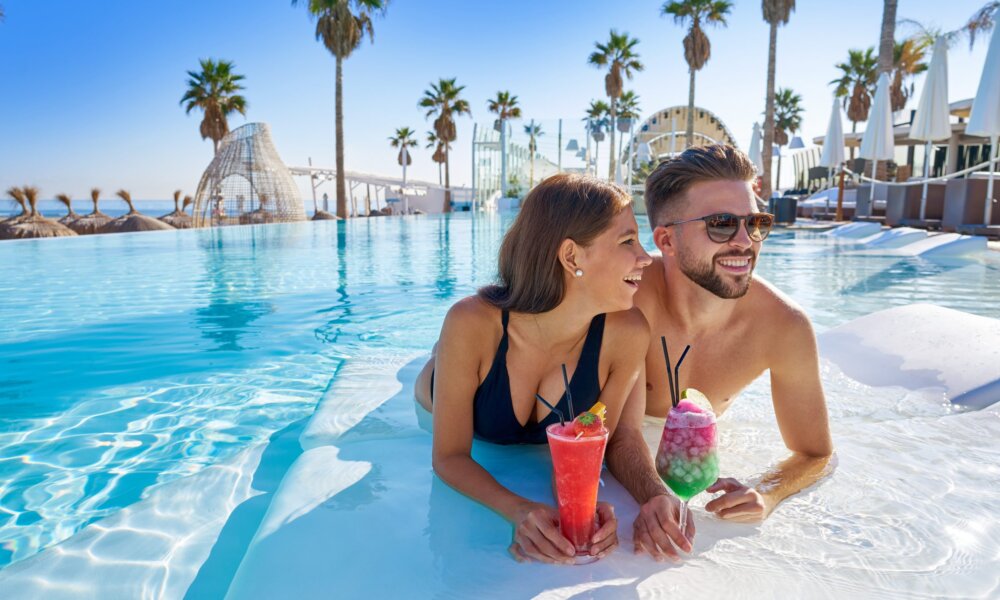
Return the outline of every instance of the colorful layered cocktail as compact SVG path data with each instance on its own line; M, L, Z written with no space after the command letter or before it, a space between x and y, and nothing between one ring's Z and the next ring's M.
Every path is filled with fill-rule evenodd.
M552 424L546 430L552 459L561 533L573 544L577 551L577 565L596 560L589 555L592 538L597 529L596 508L601 469L609 433L603 423L604 405L599 403L589 411L578 416L575 420L564 425Z
M663 481L684 502L681 515L682 530L686 523L687 502L694 496L708 488L718 479L719 469L717 452L716 423L714 412L706 397L695 389L685 389L681 395L682 400L668 412L656 458L656 469Z

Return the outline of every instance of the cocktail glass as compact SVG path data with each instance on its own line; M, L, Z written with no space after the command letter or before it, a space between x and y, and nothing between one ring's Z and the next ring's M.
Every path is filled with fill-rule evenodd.
M546 428L553 466L561 532L576 548L576 564L585 564L595 561L596 557L590 555L591 539L597 528L596 507L601 470L609 431L596 435L577 435L571 425L552 424Z
M718 478L719 473L716 424L714 413L706 398L699 393L700 398L683 399L668 414L656 457L656 469L663 481L682 501L680 516L681 533L685 532L690 499L711 486Z

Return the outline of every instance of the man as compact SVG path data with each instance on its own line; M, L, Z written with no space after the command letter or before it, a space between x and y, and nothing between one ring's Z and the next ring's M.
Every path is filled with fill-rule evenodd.
M724 519L751 523L766 518L780 501L823 478L833 450L819 371L815 337L809 319L793 301L752 273L773 219L758 210L751 184L757 173L746 154L730 146L714 145L690 149L658 166L646 181L645 201L655 244L662 254L644 272L635 301L650 325L651 334L646 359L646 415L664 417L670 408L669 384L660 341L661 335L675 351L674 361L686 344L692 345L680 371L681 388L697 388L709 398L717 414L722 414L741 390L769 369L773 403L778 426L790 456L769 470L753 488L732 478L721 478L707 491L724 493L707 504L706 509ZM655 558L677 557L670 543L686 549L677 527L678 500L652 485L652 457L634 457L640 464L614 466L612 445L634 448L643 420L638 408L628 406L609 448L609 466L642 506L634 525L635 552L645 550Z

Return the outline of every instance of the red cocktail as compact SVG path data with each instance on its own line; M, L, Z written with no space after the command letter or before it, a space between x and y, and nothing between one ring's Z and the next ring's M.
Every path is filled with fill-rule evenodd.
M601 423L599 429L581 432L575 421L564 425L552 424L546 430L552 458L561 532L577 549L577 564L584 564L597 559L590 556L591 539L597 530L596 507L601 470L608 437L608 430Z

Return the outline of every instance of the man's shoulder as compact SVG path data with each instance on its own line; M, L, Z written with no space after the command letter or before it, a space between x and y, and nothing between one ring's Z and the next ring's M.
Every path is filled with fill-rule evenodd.
M789 296L762 277L754 274L754 281L750 291L746 297L747 302L745 307L751 317L755 319L762 319L771 326L778 325L787 327L810 326L810 320L802 307Z

